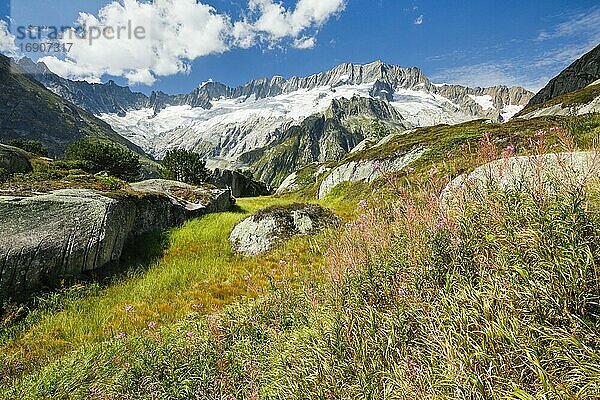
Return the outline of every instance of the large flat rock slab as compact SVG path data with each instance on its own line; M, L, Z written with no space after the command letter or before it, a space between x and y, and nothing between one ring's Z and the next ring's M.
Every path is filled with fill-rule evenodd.
M443 201L448 205L476 193L481 194L488 190L499 190L503 191L516 190L530 190L534 189L545 193L561 191L573 185L582 185L600 172L600 152L577 152L553 153L530 156L517 156L496 160L478 167L468 174L460 175L448 184L442 194Z
M44 286L50 286L59 279L77 276L89 271L99 269L120 259L124 247L129 239L150 232L164 230L178 225L189 219L213 212L226 211L233 204L229 191L225 190L192 187L178 182L156 180L138 184L133 192L107 194L85 189L66 189L29 197L0 196L0 300L17 299L31 291Z

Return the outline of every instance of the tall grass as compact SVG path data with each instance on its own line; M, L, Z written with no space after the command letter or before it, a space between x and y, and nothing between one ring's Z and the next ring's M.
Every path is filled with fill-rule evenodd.
M277 273L268 276L268 289L255 298L238 301L213 312L191 312L174 324L165 323L146 332L128 331L127 335L85 344L48 365L16 379L0 393L7 398L61 398L260 399L600 399L600 269L596 261L600 255L600 199L595 179L576 179L554 191L525 186L501 190L494 188L467 190L464 200L448 205L441 193L448 180L433 168L424 179L408 177L402 184L391 176L388 186L397 192L393 202L375 196L359 203L356 219L328 237L326 252L317 240L304 239L288 245L289 255L275 254ZM501 156L491 140L484 137L478 151L480 162ZM198 240L190 235L182 243L198 247ZM294 248L304 255L303 263L291 255ZM224 249L218 240L211 251L218 253ZM314 272L297 279L307 267ZM187 281L181 288L193 287L194 281ZM136 310L144 304L134 303Z
M129 335L143 332L150 321L161 325L170 324L193 312L209 313L229 303L248 297L255 297L268 287L272 275L277 274L279 258L285 256L287 249L282 248L267 257L244 260L232 252L228 243L229 232L235 223L250 213L275 202L283 203L287 200L266 198L242 200L240 211L209 215L190 222L170 233L168 248L150 267L138 268L139 252L148 252L147 246L139 242L140 250L132 249L126 256L130 271L106 287L93 283L68 287L60 293L41 297L31 309L21 308L6 314L0 326L0 384L9 382L11 378L30 371L86 344L104 341L122 333ZM11 316L17 316L27 311L26 317L16 323ZM307 258L311 255L310 249L304 249ZM157 240L151 242L158 247Z

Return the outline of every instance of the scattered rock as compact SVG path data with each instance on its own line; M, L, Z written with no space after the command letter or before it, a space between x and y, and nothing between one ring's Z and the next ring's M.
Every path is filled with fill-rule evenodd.
M274 194L279 195L281 195L287 193L293 192L298 190L299 188L297 181L298 176L296 172L295 172L291 174L281 183L281 184Z
M258 255L271 249L278 241L298 235L305 235L315 233L331 226L339 225L339 218L329 210L315 204L293 204L288 206L276 206L265 209L239 223L233 230L230 236L230 241L234 250L248 256Z
M130 185L134 191L152 193L165 196L170 199L173 204L189 211L204 211L205 213L220 212L228 208L236 202L231 196L231 191L227 189L219 189L211 185L205 185L201 187L193 186L182 182L160 179L152 179L135 183Z
M458 199L462 199L467 194L475 192L480 193L485 190L509 190L523 188L537 188L542 181L541 191L547 192L564 188L569 184L585 182L600 171L600 153L592 152L577 152L570 153L545 154L538 156L518 156L494 161L479 167L469 174L464 174L456 178L447 185L442 194L443 203L449 204Z
M547 116L578 116L600 112L600 97L596 97L589 102L590 103L566 106L562 103L540 108L536 110L524 114L518 117L520 118L525 119L530 119Z
M18 148L1 144L0 145L0 177L4 175L8 176L17 173L28 173L33 171L32 166L30 162L28 153Z
M216 186L223 189L230 189L233 196L237 198L266 196L272 194L271 191L267 185L263 183L250 178L240 172L216 168L211 177L210 181Z
M331 171L321 184L318 195L319 199L326 197L336 186L343 182L356 182L360 181L367 182L371 182L380 177L384 173L399 171L418 159L425 151L421 146L403 155L381 160L371 160L351 161L341 165Z
M180 224L188 219L209 213L228 210L232 203L229 191L216 189L196 188L177 182L156 180L133 184L135 193L105 194L85 189L65 189L31 197L15 196L0 196L0 302L9 298L18 299L41 287L51 287L61 279L78 276L88 271L100 269L119 260L125 243L130 239L150 232L163 230ZM183 198L192 195L197 196L192 200ZM183 195L182 189L188 191Z

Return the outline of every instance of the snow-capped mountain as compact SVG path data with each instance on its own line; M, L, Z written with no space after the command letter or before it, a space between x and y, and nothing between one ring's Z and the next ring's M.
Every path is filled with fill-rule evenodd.
M214 166L252 167L244 155L279 144L286 139L286 132L291 126L299 125L308 117L323 113L330 108L334 100L357 98L371 99L391 106L398 113L400 122L386 122L404 128L442 124L454 124L470 120L484 118L500 121L507 120L524 107L534 94L520 87L497 86L486 88L470 88L457 85L434 84L417 68L405 68L376 61L367 65L343 64L328 71L305 77L292 77L288 79L279 76L255 80L235 88L216 82L204 82L189 94L173 95L157 92L147 96L110 82L106 84L94 84L66 80L52 73L42 64L35 64L25 58L20 64L49 89L98 116L112 126L115 131L141 147L150 154L159 158L169 149L180 147L198 150Z

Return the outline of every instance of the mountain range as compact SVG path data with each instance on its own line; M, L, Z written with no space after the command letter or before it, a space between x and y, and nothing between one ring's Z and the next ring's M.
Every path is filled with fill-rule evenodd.
M433 84L419 68L406 68L377 61L366 65L342 64L330 70L305 77L284 78L279 76L254 80L235 88L216 82L204 82L188 94L171 95L154 91L148 96L111 82L100 84L67 80L53 73L43 64L24 58L19 61L19 66L51 91L108 123L114 131L156 158L161 158L168 149L181 147L196 150L207 159L210 167L253 169L266 183L277 184L284 178L283 174L310 163L340 158L362 142L374 139L370 130L373 120L382 121L388 132L399 132L416 127L440 124L455 124L475 119L508 120L529 102L534 94L521 87L496 86L485 88L472 88L449 84ZM288 144L294 151L282 151Z
M9 58L0 54L0 132L2 141L10 139L35 140L42 142L48 149L51 156L60 156L68 144L85 137L99 137L116 142L144 156L144 150L118 134L105 122L80 107L48 90Z

